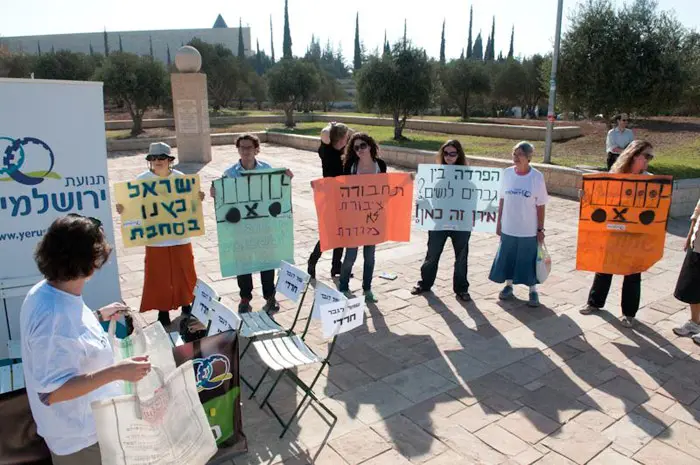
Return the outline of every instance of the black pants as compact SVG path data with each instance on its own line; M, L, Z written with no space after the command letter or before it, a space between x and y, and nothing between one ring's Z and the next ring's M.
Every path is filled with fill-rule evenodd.
M317 263L320 258L322 254L320 246L320 241L318 241L308 260L308 266L307 270L309 274L315 277L315 271ZM340 274L341 266L342 264L343 248L337 248L333 250L331 270L331 275Z
M435 281L438 270L439 261L447 239L451 238L455 254L455 260L453 276L453 291L457 294L468 292L469 284L467 277L470 231L429 231L429 237L426 257L421 269L421 280L417 285L426 290L431 289Z
M630 317L635 317L640 305L641 283L641 274L624 275L621 300L621 304L623 315ZM610 288L612 280L612 275L606 274L596 273L592 287L589 294L588 305L598 308L603 308L605 304Z
M616 153L609 152L607 156L607 166L609 172L610 170L619 157L620 154Z
M262 280L263 294L264 298L267 299L274 297L276 292L275 287L275 270L269 270L260 272L261 282ZM237 276L237 280L240 291L240 297L243 299L252 299L253 283L252 274L248 274Z

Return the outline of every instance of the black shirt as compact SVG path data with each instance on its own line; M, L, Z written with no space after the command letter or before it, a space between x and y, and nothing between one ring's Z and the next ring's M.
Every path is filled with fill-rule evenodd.
M387 171L387 166L384 160L380 158L376 158L376 162L379 168L379 172L382 173L386 173ZM347 175L353 174L352 169L352 165L348 166L344 166L344 174Z
M321 144L318 150L319 157L322 162L322 167L323 177L334 177L343 175L342 151L335 149L332 145L321 143Z

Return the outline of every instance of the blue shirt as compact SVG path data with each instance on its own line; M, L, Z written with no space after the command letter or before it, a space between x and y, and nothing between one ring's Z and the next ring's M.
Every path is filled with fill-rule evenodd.
M247 171L242 165L239 159L239 161L224 171L223 176L226 177L234 178L242 176L243 173ZM254 170L263 169L268 169L272 167L267 163L258 159L256 159Z
M114 357L107 335L93 313L85 304L82 298L62 291L53 287L45 281L41 281L30 290L23 303L20 315L21 345L23 366L27 393L33 417L37 425L37 431L45 440L50 450L57 455L69 455L97 443L96 427L90 406L91 402L115 397L123 394L121 382L113 382L76 399L45 405L39 396L54 392L65 383L76 376L98 371L114 364Z

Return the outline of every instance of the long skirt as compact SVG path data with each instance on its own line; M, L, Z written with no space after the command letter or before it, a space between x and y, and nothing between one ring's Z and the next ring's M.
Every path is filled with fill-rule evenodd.
M191 244L163 247L146 247L145 266L145 276L140 311L156 310L167 311L191 304L194 298L194 290L197 279L194 262L193 252Z
M518 237L501 234L501 242L490 272L489 279L494 282L502 283L508 280L512 280L514 284L521 284L531 286L538 283L536 272L536 266L538 243L536 237Z

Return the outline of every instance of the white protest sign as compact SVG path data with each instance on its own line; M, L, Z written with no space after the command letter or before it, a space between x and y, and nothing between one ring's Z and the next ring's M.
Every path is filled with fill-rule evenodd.
M295 302L297 302L299 298L303 293L310 278L309 274L283 260L281 264L277 282L276 291Z
M320 309L322 305L347 300L345 296L341 292L322 283L317 281L315 288L315 294L312 315L312 319L321 320L321 313Z
M198 279L194 292L195 298L192 307L192 316L193 316L202 323L206 325L211 318L210 312L211 302L220 300L220 298L217 292L210 286L200 279Z
M208 334L213 335L231 330L238 331L242 321L239 315L222 303L218 301L210 301L210 312L211 326Z
M414 221L419 229L431 231L444 230L488 232L495 233L496 229L499 201L499 191L503 170L498 168L428 164L419 164L415 183L418 188Z
M364 299L359 297L342 301L321 305L320 310L324 338L330 338L338 334L345 333L362 325L364 321L365 309Z
M107 164L102 83L53 80L0 79L0 288L5 296L0 301L0 358L8 357L6 341L19 339L19 311L27 291L42 278L33 259L34 250L48 227L58 217L73 213L100 219L109 243L115 244ZM87 283L83 295L87 306L96 309L121 299L116 253L112 253L106 264Z

